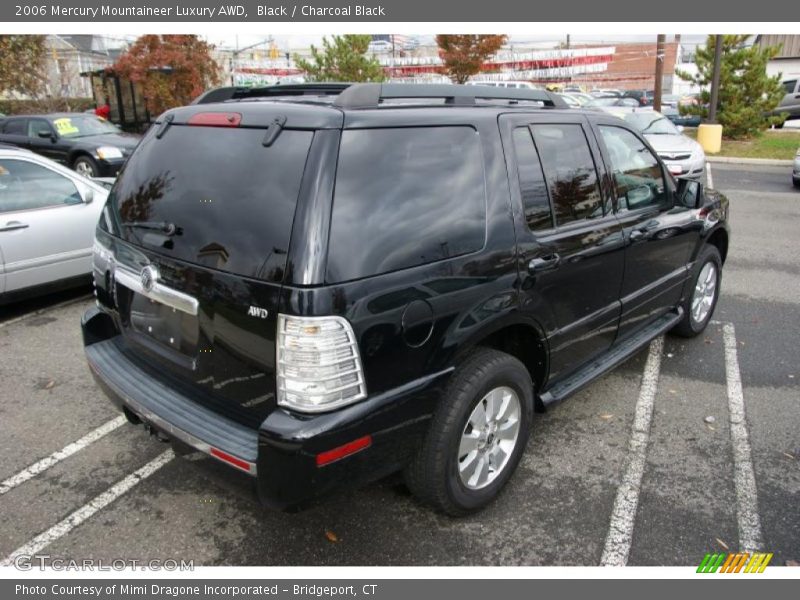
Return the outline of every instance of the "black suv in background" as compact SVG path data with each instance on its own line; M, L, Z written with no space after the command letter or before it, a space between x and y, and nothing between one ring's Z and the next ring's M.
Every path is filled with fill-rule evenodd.
M557 96L546 91L437 85L319 84L249 90L230 88L213 90L190 106L165 112L141 142L115 184L97 230L94 263L97 304L83 318L85 352L96 379L129 418L184 449L200 450L253 477L261 500L272 507L293 508L336 489L403 470L416 496L440 510L458 516L490 503L511 476L527 444L535 412L565 398L669 329L689 337L702 333L713 313L728 245L727 199L693 181L675 181L642 136L615 116L567 108Z
M114 177L138 143L140 136L123 132L111 123L94 115L85 113L53 113L51 114L10 116L0 119L0 143L6 143L25 148L65 165L87 177Z

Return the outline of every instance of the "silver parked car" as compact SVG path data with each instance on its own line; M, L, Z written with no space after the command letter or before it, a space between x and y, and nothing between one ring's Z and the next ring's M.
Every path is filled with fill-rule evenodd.
M704 176L706 159L703 149L699 143L682 133L683 127L674 125L668 117L651 109L630 109L613 107L602 109L623 119L642 133L673 175L698 179Z
M108 195L108 188L33 152L6 145L0 145L0 303L5 303L29 294L79 283L88 284L92 266L92 250L95 228Z
M793 166L793 171L792 178L794 186L800 188L800 147L795 156Z

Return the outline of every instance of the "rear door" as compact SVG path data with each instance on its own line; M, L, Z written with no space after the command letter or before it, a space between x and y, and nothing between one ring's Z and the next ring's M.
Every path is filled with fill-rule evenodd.
M10 118L5 121L2 132L2 142L12 144L24 148L29 148L29 140L27 134L27 118Z
M301 182L314 132L286 129L267 145L263 128L173 124L157 135L152 130L132 155L113 190L109 204L115 236L115 265L106 276L115 279L115 300L128 352L159 377L170 377L170 386L185 387L197 401L244 424L257 427L275 404L275 335L281 288L287 268L287 253Z
M515 160L508 160L517 213L522 216L516 220L524 309L547 330L551 352L550 379L568 374L593 357L609 348L614 340L620 312L619 294L623 273L623 250L621 229L611 209L607 187L602 178L602 164L596 164L597 146L583 116L537 115L534 119L525 115L500 117L507 157L512 154Z

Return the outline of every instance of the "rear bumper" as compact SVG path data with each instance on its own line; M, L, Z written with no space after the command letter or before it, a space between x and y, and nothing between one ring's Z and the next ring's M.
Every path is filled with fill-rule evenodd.
M294 509L341 489L368 482L389 474L403 467L410 459L422 440L442 387L451 371L438 373L330 413L306 415L275 408L257 429L249 428L202 406L139 369L124 353L122 340L109 315L98 308L92 308L83 316L82 327L87 361L96 380L114 404L172 439L205 453L230 466L255 478L258 497L264 505L279 509ZM355 453L322 466L317 465L317 456L367 436L370 444Z

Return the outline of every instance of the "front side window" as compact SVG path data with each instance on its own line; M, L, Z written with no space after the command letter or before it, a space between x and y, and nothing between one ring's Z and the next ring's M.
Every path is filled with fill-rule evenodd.
M632 210L654 206L666 205L668 198L664 176L658 160L639 138L632 133L619 127L609 126L600 126L601 135L609 156L614 179L619 210Z
M798 80L790 80L788 81L783 82L784 89L786 94L793 94Z
M47 135L52 135L53 131L49 124L45 120L37 119L31 119L28 123L28 137L35 138L40 137L40 134Z
M482 249L485 237L485 185L483 163L478 133L470 127L415 127L411 128L346 130L342 134L333 205L326 280L330 282L341 282L389 272L459 256Z
M83 201L74 183L68 178L43 166L31 162L12 159L0 159L0 213L38 209L50 207L79 204Z
M588 142L581 125L577 124L538 124L531 127L542 164L555 216L556 226L560 226L574 222L603 216L602 202L597 173Z

